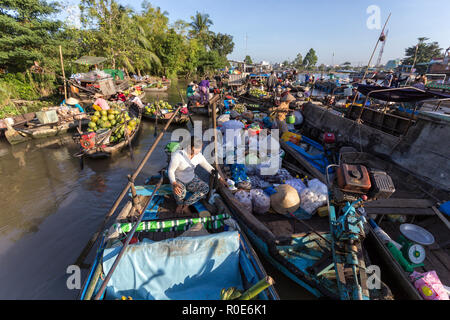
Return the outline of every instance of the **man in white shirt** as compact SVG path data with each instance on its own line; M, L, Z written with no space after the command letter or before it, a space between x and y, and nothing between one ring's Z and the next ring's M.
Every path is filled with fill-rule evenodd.
M189 150L179 150L172 154L170 163L168 169L168 174L169 178L177 204L176 214L180 214L184 211L186 211L189 206L197 202L201 199L206 196L209 191L209 186L203 181L195 175L195 169L198 164L210 173L214 170L214 167L209 164L201 152L202 148L202 140L194 138L191 141L191 145ZM193 194L187 199L185 199L187 191ZM225 183L224 179L220 177L220 182Z

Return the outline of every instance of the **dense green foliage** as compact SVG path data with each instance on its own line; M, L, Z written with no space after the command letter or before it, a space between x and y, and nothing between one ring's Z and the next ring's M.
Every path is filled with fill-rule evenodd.
M308 52L303 60L303 66L307 68L311 68L315 66L318 60L318 58L314 49L312 47Z
M416 62L415 60L417 72L421 73L425 73L428 67L423 65L418 67L417 64L422 63L427 63L433 58L441 56L441 52L442 50L437 42L428 43L424 42L430 39L422 37L418 39L418 44L405 49L405 54L406 58L403 60L403 64L409 65L413 65L416 56ZM417 51L417 57L416 54L416 49Z
M123 6L116 0L81 0L79 4L81 28L77 28L56 19L64 8L57 1L53 2L42 0L1 0L0 5L0 106L10 105L13 99L33 100L53 94L62 83L59 46L62 47L66 77L73 73L88 71L88 67L72 63L83 55L103 57L107 59L103 64L103 68L122 69L126 74L151 75L173 77L182 76L191 77L196 74L202 75L224 67L228 64L226 56L234 50L233 37L227 34L215 33L209 29L213 23L208 14L196 13L189 22L179 20L170 25L168 14L144 0L139 11Z
M65 62L73 68L70 63L83 55L107 57L104 67L123 70L129 73L175 76L181 73L186 74L209 71L213 68L223 68L226 63L226 56L234 50L233 38L228 34L214 33L208 29L213 23L207 14L195 13L190 22L176 21L173 25L169 24L168 13L153 7L145 0L139 12L120 4L115 0L81 0L80 7L82 29L67 26L61 21L55 20L55 16L63 8L56 2L48 3L43 0L7 0L0 2L0 68L5 72L26 72L35 62L49 72L60 72L59 47L61 44ZM69 71L83 71L78 69ZM201 65L203 61L207 65Z

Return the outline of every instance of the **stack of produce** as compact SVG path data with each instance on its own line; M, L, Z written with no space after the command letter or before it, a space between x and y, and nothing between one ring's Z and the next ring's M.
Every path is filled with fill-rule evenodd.
M241 114L247 111L247 109L245 105L246 104L236 104L233 106L233 110Z
M174 109L169 103L162 100L158 101L146 106L144 112L149 115L153 115L156 114L158 109L159 109L159 111L173 112L175 110Z
M263 90L257 88L254 88L250 89L250 95L255 97L266 96L268 93Z
M96 132L103 129L113 130L108 142L114 143L119 142L126 138L125 131L126 129L130 136L139 126L140 119L136 118L132 119L129 115L128 112L124 112L119 109L110 109L108 110L96 111L90 119L88 132Z

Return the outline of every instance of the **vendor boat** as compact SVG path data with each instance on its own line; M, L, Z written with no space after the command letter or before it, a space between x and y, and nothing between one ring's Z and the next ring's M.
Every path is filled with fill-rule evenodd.
M99 158L108 158L121 151L135 141L141 128L142 110L135 104L131 104L128 110L131 117L137 119L137 125L132 132L128 132L128 138L126 135L121 141L115 142L110 142L109 138L116 128L105 130L102 132L88 132L81 134L74 135L74 140L79 143L81 147L81 151L74 156L78 157Z
M240 299L279 300L278 295L263 267L246 237L232 217L227 206L218 195L214 197L212 206L201 202L194 205L192 214L175 215L175 203L170 184L161 184L169 180L163 172L163 177L159 176L152 177L147 185L132 187L133 198L124 207L110 229L106 231L97 251L97 255L91 267L90 272L80 292L79 299L86 300L96 299L111 300L226 300ZM125 238L131 239L124 247ZM133 228L136 222L138 227Z
M85 114L68 115L64 116L58 116L55 111L52 110L47 112L39 112L40 117L44 118L46 121L39 120L37 116L34 118L13 126L8 123L5 123L6 128L4 134L8 142L13 145L33 139L40 139L57 136L82 128L86 128L89 120ZM53 116L49 119L46 114L53 111Z

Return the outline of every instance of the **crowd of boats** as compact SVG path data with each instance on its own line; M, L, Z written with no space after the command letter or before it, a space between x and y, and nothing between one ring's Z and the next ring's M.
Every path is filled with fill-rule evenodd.
M12 144L74 131L73 139L81 146L75 157L109 157L127 148L133 153L132 146L143 121L164 122L164 127L114 203L102 224L81 253L76 264L83 265L91 249L97 244L96 255L80 292L79 299L221 299L225 300L280 299L273 281L259 260L263 258L294 282L319 298L347 300L386 300L397 299L448 300L450 281L450 254L449 149L445 142L450 136L448 115L445 110L446 93L409 86L394 88L340 79L335 77L299 77L294 73L268 74L251 74L236 81L222 75L196 83L190 83L185 95L180 93L180 103L173 106L162 100L149 104L141 102L145 93L166 90L172 84L164 79L151 83L146 79L135 79L128 88L122 83L116 84L114 92L86 92L81 98L81 82L74 83L71 97L57 107L3 122L5 138ZM169 127L174 124L193 130L191 114L202 113L214 131L215 163L208 184L208 194L184 212L177 211L167 168L147 179L144 185L135 185L135 181ZM279 142L280 152L273 156L281 161L274 174L264 175L261 170L272 160L270 156L244 150L244 162L227 164L219 158L231 155L223 152L219 134L230 128L247 144L256 143L258 151L265 131L272 146ZM178 140L165 146L169 164L172 154L186 147ZM240 149L233 143L231 156L235 158ZM128 198L127 204L116 213L123 198Z

